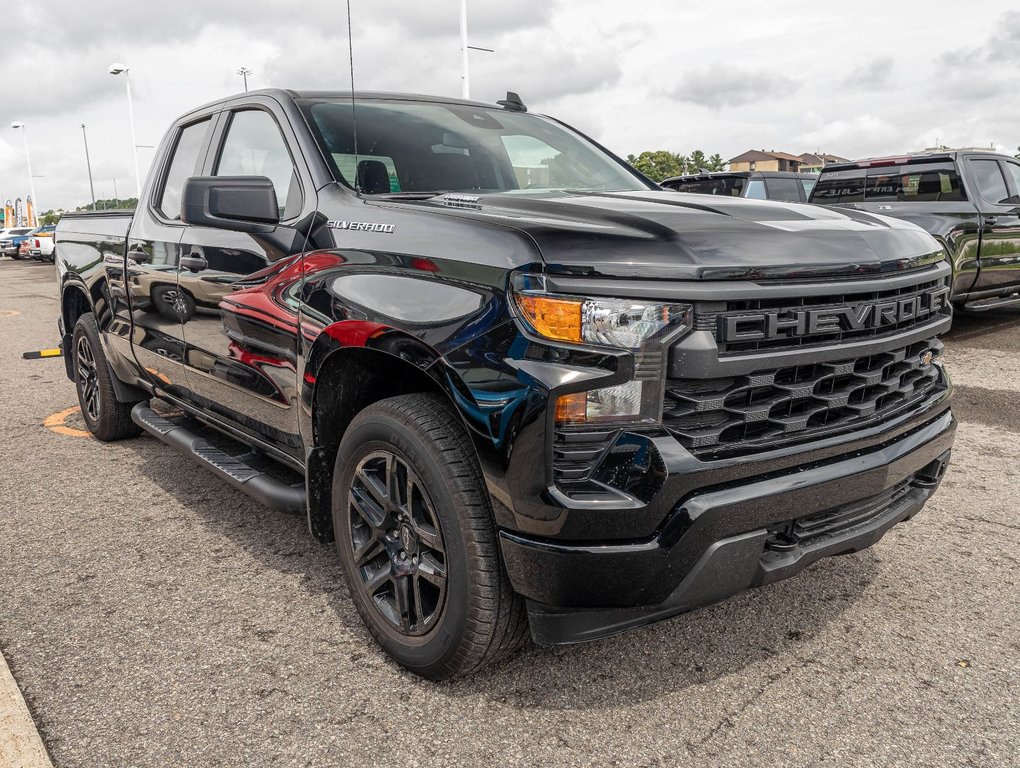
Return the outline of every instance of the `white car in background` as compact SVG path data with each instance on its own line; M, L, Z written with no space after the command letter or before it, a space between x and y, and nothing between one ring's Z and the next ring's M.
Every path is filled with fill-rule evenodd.
M29 252L32 258L41 261L54 261L55 245L55 240L54 236L56 229L56 225L46 225L33 232L30 236Z

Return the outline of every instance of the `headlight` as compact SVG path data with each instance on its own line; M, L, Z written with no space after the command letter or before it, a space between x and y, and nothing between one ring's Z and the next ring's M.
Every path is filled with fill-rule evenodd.
M513 298L521 319L531 332L538 336L555 341L602 346L634 351L634 380L618 385L560 396L556 404L556 421L562 424L576 424L614 422L652 424L661 420L662 399L666 344L692 327L692 307L688 304L651 302L631 299L583 298L547 293L543 276L519 275L515 277Z
M688 330L691 322L691 306L687 304L649 302L629 299L586 299L544 292L544 282L528 275L519 280L520 286L514 293L514 299L522 319L534 334L550 340L590 344L632 350L641 349L648 342Z

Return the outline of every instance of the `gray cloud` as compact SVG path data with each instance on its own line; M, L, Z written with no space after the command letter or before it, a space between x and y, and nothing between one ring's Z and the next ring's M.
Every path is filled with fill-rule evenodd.
M669 92L670 96L679 100L713 108L731 107L749 104L758 100L785 96L796 90L800 85L791 78L780 73L739 67L727 64L722 64L689 71L683 75Z
M1013 96L1020 85L1020 15L1013 0L983 0L982 12L964 25L917 26L917 14L930 11L930 0L857 0L852 6L785 0L715 0L710 4L636 0L622 7L618 0L469 0L471 44L497 49L495 54L471 53L472 97L493 102L510 89L518 91L533 110L556 115L621 154L659 148L716 152L728 157L759 146L798 152L817 148L845 156L881 155L920 148L937 138L947 144L1020 144L1020 104ZM254 68L251 87L349 88L345 0L214 0L178 0L159 11L150 0L37 0L4 7L4 30L17 29L17 42L0 48L0 64L8 87L0 100L0 198L24 196L27 183L21 134L8 128L11 119L29 124L37 192L44 206L82 204L89 195L79 123L86 122L98 195L111 197L114 178L123 196L135 187L123 81L105 73L111 60L130 63L139 145L157 144L172 119L190 108L240 90L239 65ZM460 95L459 0L352 0L358 88ZM894 36L862 34L879 14ZM153 156L144 146L138 154L144 171ZM725 24L725 36L704 33Z
M892 57L884 56L873 60L869 63L855 69L843 79L843 85L849 87L870 89L882 87L887 84L892 73L895 63Z

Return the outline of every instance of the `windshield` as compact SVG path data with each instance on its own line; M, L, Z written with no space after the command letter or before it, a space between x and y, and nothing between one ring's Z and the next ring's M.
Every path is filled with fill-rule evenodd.
M355 157L352 109L349 101L308 99L300 103L330 162L336 179L367 194L405 194L447 192L536 192L566 189L584 191L636 191L650 188L616 159L572 131L545 117L468 105L401 101L364 101L357 104L357 153Z
M682 179L668 182L666 186L679 192L741 197L747 178L738 176L728 176L726 177L708 177L701 179Z

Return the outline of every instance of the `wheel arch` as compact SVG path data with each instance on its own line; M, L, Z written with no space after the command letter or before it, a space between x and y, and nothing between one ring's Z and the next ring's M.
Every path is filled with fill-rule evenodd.
M325 330L310 348L302 383L302 403L305 416L302 431L308 449L306 457L306 477L309 529L316 538L323 542L333 541L332 518L332 475L340 442L354 417L368 406L385 399L402 395L426 392L440 395L464 423L464 415L452 390L456 386L437 352L413 336L379 324L345 320Z

